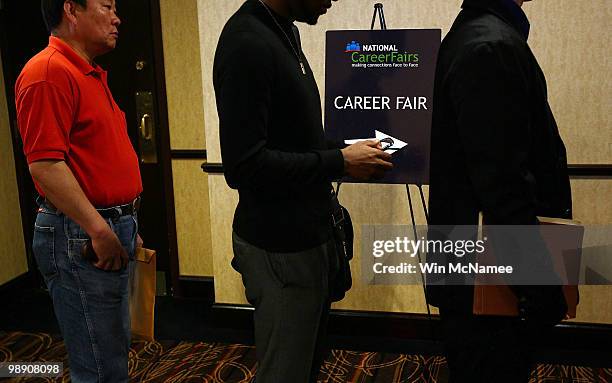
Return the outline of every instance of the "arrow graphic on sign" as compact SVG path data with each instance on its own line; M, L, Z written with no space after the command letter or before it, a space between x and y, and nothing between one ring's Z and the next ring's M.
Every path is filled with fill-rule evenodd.
M408 145L408 144L396 138L379 131L375 129L375 138L359 139L354 139L344 140L345 144L350 145L354 144L358 142L372 140L379 140L384 149L386 153L392 154L402 149Z

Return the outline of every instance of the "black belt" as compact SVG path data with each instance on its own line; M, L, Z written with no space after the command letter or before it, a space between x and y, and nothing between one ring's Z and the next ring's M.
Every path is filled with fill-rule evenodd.
M141 197L138 197L131 202L132 203L106 208L100 208L96 209L101 216L106 219L117 219L120 217L130 215L134 215L139 211L141 201ZM50 209L54 210L59 211L48 199L45 199L45 203Z
M97 210L102 217L108 219L116 219L122 216L135 215L138 211L140 207L141 197L138 197L131 202L131 203L123 205L108 208L98 209Z

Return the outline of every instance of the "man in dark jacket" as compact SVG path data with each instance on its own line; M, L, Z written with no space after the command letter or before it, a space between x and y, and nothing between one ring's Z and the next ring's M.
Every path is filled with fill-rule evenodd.
M213 76L220 126L221 151L227 184L239 192L239 202L234 216L233 229L234 268L241 273L248 301L254 305L255 339L258 363L257 383L304 382L316 379L319 365L315 352L319 333L324 329L330 302L328 284L336 272L331 220L331 181L347 175L361 179L379 175L391 167L390 155L384 152L377 141L364 142L343 148L330 146L324 137L319 91L312 71L301 49L299 34L294 21L312 24L331 7L331 0L248 0L228 21L219 40L214 63Z
M571 218L571 195L567 169L566 151L547 100L547 85L543 74L527 43L530 23L521 8L523 0L464 0L462 10L442 44L439 56L435 86L430 189L430 224L435 225L477 225L481 211L487 224L502 225L537 225L537 216ZM526 329L546 328L562 319L566 307L560 286L512 286L513 290L527 308L525 315L529 320L476 318L472 316L473 286L430 286L427 291L430 302L440 308L448 361L453 382L527 382L531 364L527 344Z

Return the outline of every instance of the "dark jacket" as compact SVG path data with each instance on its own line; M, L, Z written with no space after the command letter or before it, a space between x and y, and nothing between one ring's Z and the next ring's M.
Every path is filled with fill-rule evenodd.
M536 216L571 218L571 194L567 168L566 152L547 98L547 84L543 73L528 45L524 25L500 0L465 0L462 10L442 44L438 59L434 98L429 210L431 225L476 225L481 211L487 224L537 224ZM432 303L439 304L440 296L429 293ZM472 289L467 289L463 292L468 296Z

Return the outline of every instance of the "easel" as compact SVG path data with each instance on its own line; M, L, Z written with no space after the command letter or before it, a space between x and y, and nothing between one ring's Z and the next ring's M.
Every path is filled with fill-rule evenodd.
M377 2L374 6L374 12L370 29L374 30L377 16L378 16L381 28L381 30L387 30L386 20L384 15L383 4ZM410 190L410 184L406 184L406 188L408 199L413 232L415 241L419 239L417 237L418 235L416 225L415 213ZM430 326L430 334L433 340L435 334L432 322L431 311L427 298L424 275L421 272L421 277L424 296L426 304L428 322ZM422 186L422 184L416 184L419 191L427 225L429 223L429 217L426 203ZM422 258L420 248L417 252L419 263L422 263ZM340 183L337 184L337 193L339 193Z
M375 8L370 29L373 30L375 26L376 18L377 14L379 17L381 28L381 30L387 30L386 22L383 9L383 4L381 3L377 3L374 5L374 9Z

